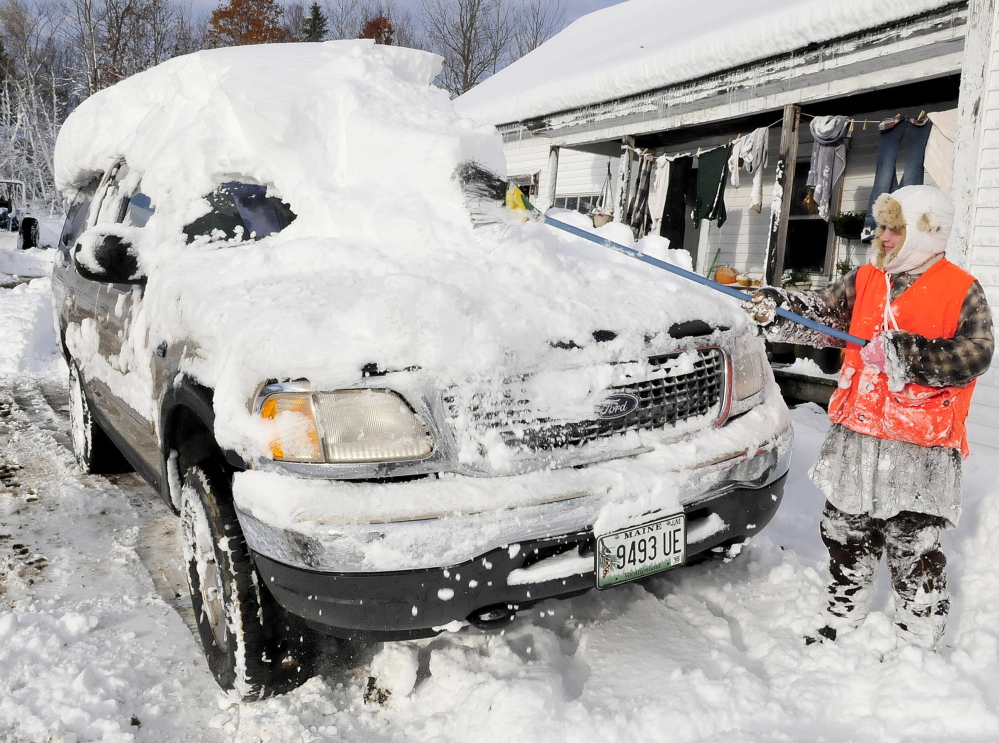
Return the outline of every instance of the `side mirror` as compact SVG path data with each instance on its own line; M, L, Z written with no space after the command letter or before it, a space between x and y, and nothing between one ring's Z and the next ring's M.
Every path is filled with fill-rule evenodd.
M132 244L127 238L114 234L84 234L74 249L75 262L80 275L87 279L107 283L134 284L145 284L146 278L140 268L137 254Z

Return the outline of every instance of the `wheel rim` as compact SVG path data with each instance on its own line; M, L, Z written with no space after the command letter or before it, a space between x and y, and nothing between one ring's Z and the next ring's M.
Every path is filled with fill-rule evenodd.
M90 446L88 424L88 413L79 375L75 368L71 368L70 373L69 398L70 406L70 418L72 441L76 458L84 467L89 459Z
M200 590L204 612L215 640L219 647L225 647L227 636L222 582L210 535L206 541L203 537L208 531L208 523L201 524L204 528L196 528L198 560L200 576Z
M222 575L214 549L214 541L209 523L195 488L186 488L186 508L191 512L190 527L193 533L189 537L198 576L198 590L201 599L203 615L208 624L217 645L221 648L226 648L228 631L227 627Z

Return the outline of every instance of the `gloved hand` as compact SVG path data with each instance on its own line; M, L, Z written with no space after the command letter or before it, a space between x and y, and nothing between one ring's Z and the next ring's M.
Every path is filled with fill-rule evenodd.
M776 317L777 307L777 303L773 297L769 295L766 291L761 290L754 293L749 300L741 303L741 307L746 311L757 325L764 326L768 325L773 322Z
M883 334L879 333L868 343L861 349L860 354L866 366L876 369L881 372L885 372L886 363L886 359Z

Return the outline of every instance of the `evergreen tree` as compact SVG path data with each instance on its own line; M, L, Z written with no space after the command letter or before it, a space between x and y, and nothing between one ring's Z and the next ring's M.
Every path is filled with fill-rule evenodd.
M319 42L324 40L328 32L328 19L318 2L313 2L310 7L309 12L309 16L305 19L302 33L304 41L315 42Z
M384 15L379 15L368 20L364 25L358 38L365 39L374 39L376 44L392 45L394 40L394 28L389 18Z
M212 14L205 37L206 47L220 47L279 42L289 40L281 25L283 10L276 0L230 0L227 4L219 6Z

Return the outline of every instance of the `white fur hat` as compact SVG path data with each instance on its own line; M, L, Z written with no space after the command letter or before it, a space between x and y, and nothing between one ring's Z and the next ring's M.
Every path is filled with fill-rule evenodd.
M879 227L873 245L873 261L878 268L895 267L895 272L911 270L935 255L945 252L949 236L953 225L955 212L953 203L948 195L939 189L929 186L905 186L891 193L879 196L873 207L874 218ZM904 239L891 254L885 255L884 245L879 239L885 227L904 234Z

